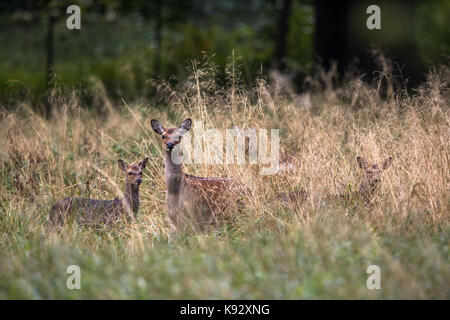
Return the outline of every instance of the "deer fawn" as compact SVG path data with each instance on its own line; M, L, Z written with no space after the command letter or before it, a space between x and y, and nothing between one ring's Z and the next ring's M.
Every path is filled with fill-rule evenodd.
M150 158L146 158L137 165L128 165L121 159L118 160L118 166L126 174L124 198L119 199L109 200L101 200L85 198L68 197L56 203L52 208L50 217L53 222L60 225L64 223L71 217L76 218L79 222L87 224L96 223L101 223L109 225L118 221L125 215L127 217L138 212L140 199L139 196L139 187L142 181L142 172Z
M282 206L287 207L303 205L307 199L308 199L309 195L307 191L300 187L298 190L291 191L287 192L281 192L277 193L276 198L276 199Z
M385 170L391 165L393 158L391 157L387 158L382 164L381 166L377 163L368 164L366 160L359 156L356 159L359 166L363 171L363 181L361 182L355 195L361 197L366 203L370 203L372 199L376 189L380 182L382 173ZM343 200L348 200L353 196L350 194L341 194L336 197Z
M172 231L178 231L185 227L191 227L195 230L201 230L218 222L229 218L232 211L237 209L236 205L241 200L240 196L250 195L250 189L243 184L233 179L227 178L202 178L183 173L183 167L181 163L177 164L173 162L172 152L175 146L180 143L183 135L190 130L192 120L188 118L177 128L165 128L156 120L151 120L151 126L156 133L162 136L163 145L165 150L165 181L167 190L166 201L170 224Z

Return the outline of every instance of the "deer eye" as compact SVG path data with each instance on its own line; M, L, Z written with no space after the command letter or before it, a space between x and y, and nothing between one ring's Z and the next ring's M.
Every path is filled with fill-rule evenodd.
M128 175L131 175L129 176L133 175L133 172L128 172Z
M167 137L164 135L162 135L162 139L165 139Z

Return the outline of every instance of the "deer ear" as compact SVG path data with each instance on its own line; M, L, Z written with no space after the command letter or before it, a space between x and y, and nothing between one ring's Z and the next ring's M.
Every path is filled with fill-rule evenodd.
M367 162L360 156L359 155L356 159L358 164L361 169L364 169L368 167Z
M139 166L142 170L145 169L147 163L149 159L148 157L144 159L139 163Z
M390 157L388 158L384 161L382 166L383 170L387 169L391 164L393 160L393 159L394 158Z
M182 135L189 131L191 127L192 121L190 118L186 118L178 129L179 133Z
M163 126L160 123L160 122L154 119L151 120L151 125L153 129L157 134L162 135L162 134L164 130Z
M118 165L119 169L120 169L124 172L126 172L127 166L125 162L121 159L118 160Z

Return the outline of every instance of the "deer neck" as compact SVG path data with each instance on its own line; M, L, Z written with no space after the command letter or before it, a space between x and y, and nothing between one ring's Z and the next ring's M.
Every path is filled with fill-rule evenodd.
M169 194L178 194L180 190L184 177L182 164L175 164L172 159L171 152L166 151L165 166L165 179L167 190Z
M124 201L127 207L131 209L133 213L137 213L139 209L139 204L140 200L139 195L139 185L131 184L127 182L126 181L124 197Z

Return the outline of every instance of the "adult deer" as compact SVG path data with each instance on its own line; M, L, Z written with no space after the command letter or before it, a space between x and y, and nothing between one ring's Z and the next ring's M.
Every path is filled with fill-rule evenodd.
M190 130L192 121L189 117L177 128L165 128L156 120L151 120L151 125L154 131L162 137L163 146L165 151L165 181L167 190L166 201L167 208L172 231L179 231L189 226L195 230L202 230L221 221L229 219L238 208L236 205L251 194L250 189L243 184L233 179L227 178L202 178L183 173L183 166L181 161L174 161L179 155L176 146L182 141L182 136Z
M69 197L59 201L52 208L50 216L51 220L56 224L61 225L72 217L82 224L103 224L110 225L118 221L124 217L128 218L138 213L140 200L139 195L139 187L142 181L142 173L145 168L149 158L145 158L138 164L127 165L122 159L118 159L118 166L125 175L125 186L124 195L121 199L107 200L101 200L85 198Z

